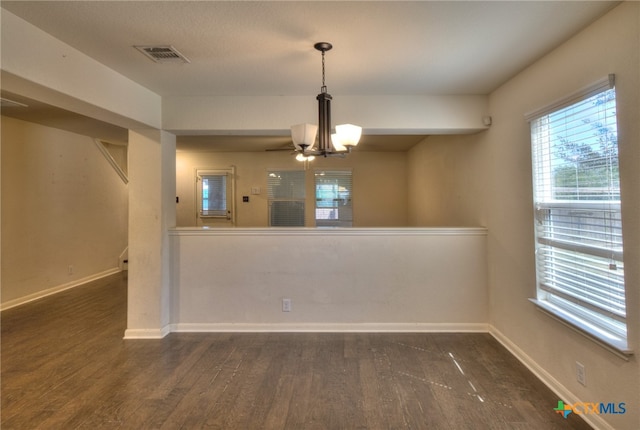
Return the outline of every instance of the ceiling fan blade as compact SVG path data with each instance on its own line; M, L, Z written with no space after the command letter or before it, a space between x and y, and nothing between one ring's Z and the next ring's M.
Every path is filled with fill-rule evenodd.
M269 152L273 151L289 151L293 153L295 153L295 149L292 147L290 148L268 148L264 150Z

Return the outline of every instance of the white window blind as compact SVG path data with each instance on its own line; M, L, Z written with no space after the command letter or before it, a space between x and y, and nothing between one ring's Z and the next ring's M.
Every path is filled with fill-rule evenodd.
M325 227L351 227L353 219L352 200L352 172L349 170L330 171L326 170L317 170L315 173L315 183L316 205L315 212L316 226Z
M530 116L531 127L535 220L537 279L538 290L537 303L546 310L576 326L619 350L627 351L627 336L623 252L616 116L616 97L612 76L572 96Z
M273 170L268 172L267 180L269 213L269 225L277 227L287 227L304 226L305 198L305 172L302 170L298 171L288 170Z

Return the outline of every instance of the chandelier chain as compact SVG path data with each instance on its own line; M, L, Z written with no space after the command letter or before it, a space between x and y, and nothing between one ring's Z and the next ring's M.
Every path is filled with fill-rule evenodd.
M326 93L327 92L327 88L325 84L325 52L323 49L322 54L322 84L321 91L322 93Z

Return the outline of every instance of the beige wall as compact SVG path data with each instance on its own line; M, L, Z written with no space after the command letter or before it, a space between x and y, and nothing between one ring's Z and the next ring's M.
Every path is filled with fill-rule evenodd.
M625 360L539 311L528 300L536 295L529 123L524 120L525 114L555 101L611 73L616 73L620 161L628 319L630 344L638 352L640 345L640 194L640 122L640 3L627 1L490 94L490 107L493 123L489 130L468 136L432 136L409 151L409 225L481 225L488 227L488 276L491 326L494 334L566 401L605 402L626 402L627 412L623 415L585 416L601 428L640 429L640 369L636 355ZM583 386L576 381L575 361L585 364L587 384Z
M408 214L410 226L484 226L486 222L484 214L484 201L482 197L485 191L487 174L483 157L485 147L479 141L479 136L485 131L477 134L465 135L437 135L431 136L412 148L408 154Z
M211 152L184 152L178 151L176 157L177 185L177 195L179 199L177 206L177 226L196 226L195 187L195 169L217 169L235 166L236 178L236 227L268 227L267 176L268 169L300 169L304 167L288 151L239 153ZM306 178L307 190L307 226L313 226L313 170L319 168L352 169L354 196L353 202L354 220L354 227L400 227L407 226L407 152L366 152L357 150L345 158L319 158L310 163ZM262 192L258 195L251 195L251 187L259 187ZM241 196L249 196L249 203L243 203Z
M526 299L535 296L535 277L529 124L524 119L525 113L544 106L612 73L616 74L621 181L627 303L630 344L638 352L640 345L640 298L638 290L640 283L640 184L638 170L640 163L639 95L640 91L640 3L626 2L505 84L490 96L490 105L493 122L491 129L479 137L478 145L485 147L487 163L483 166L488 176L487 192L483 194L487 211L489 274L492 325L502 335L550 379L581 401L604 402L627 402L627 413L623 415L603 415L599 417L617 429L640 429L640 372L636 355L625 361L597 344L536 310ZM587 387L576 383L575 361L585 364Z
M127 187L95 145L92 138L2 116L2 304L72 283L118 267L120 254L127 248ZM69 265L73 265L73 274L68 273Z

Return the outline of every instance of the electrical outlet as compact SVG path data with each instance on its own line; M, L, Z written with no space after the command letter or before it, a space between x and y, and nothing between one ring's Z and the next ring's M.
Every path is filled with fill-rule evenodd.
M578 382L584 386L586 386L586 374L584 365L581 363L576 361L576 377Z
M74 271L74 269L73 265L69 265L68 268L68 275L73 275Z
M291 299L287 298L283 298L282 301L282 312L291 312L292 308L292 304Z

